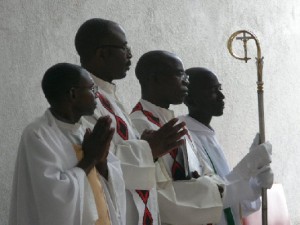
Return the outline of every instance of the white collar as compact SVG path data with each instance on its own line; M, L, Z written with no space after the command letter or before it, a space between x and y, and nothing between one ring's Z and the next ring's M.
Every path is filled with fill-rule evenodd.
M110 83L99 78L92 74L91 75L92 77L98 87L109 94L115 96L116 98L116 85L114 83Z
M215 134L215 131L209 128L200 122L188 115L184 115L186 116L181 116L180 118L185 121L187 127L190 131L199 132L205 132L211 134Z
M142 99L140 101L145 107L149 108L154 115L166 121L164 121L164 122L168 121L176 117L173 110L171 110L164 108L158 106L146 100Z
M82 125L81 117L80 119L77 123L73 124L67 123L57 119L51 112L49 108L46 113L47 114L53 119L59 129L60 128L62 130L75 134L79 133L80 132L80 128Z

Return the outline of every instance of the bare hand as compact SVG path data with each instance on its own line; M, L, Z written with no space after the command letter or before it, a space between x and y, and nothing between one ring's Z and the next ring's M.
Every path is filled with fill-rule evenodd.
M109 152L110 143L112 139L114 133L114 129L110 127L112 122L109 116L105 116L107 117L100 117L94 127L93 131L87 128L82 145L82 149L84 152L84 159L86 159L89 161L93 161L95 164L102 163L106 162L106 159Z
M197 171L193 171L192 173L191 171L191 177L196 179L200 177L199 173Z
M96 168L99 173L107 180L108 180L108 169L107 160L103 161L105 162L97 163L95 166Z
M149 130L145 130L141 136L141 139L148 141L149 144L151 148L153 157L155 159L162 156L175 148L177 148L182 145L184 144L184 140L180 138L187 134L187 131L185 127L185 123L183 122L176 124L179 120L176 118L174 118L167 123L158 130L157 131Z

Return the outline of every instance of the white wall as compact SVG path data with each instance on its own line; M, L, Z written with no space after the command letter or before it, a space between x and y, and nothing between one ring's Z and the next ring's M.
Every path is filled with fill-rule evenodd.
M175 52L182 58L187 68L193 66L201 66L208 67L218 75L223 85L223 89L226 96L226 107L224 116L213 120L213 124L223 145L227 152L230 162L233 166L241 156L245 154L257 130L256 75L255 62L252 60L246 64L231 57L226 48L226 41L230 34L239 29L249 29L259 37L265 61L264 68L265 94L266 137L273 143L273 167L276 175L274 180L284 185L290 215L294 224L300 224L300 193L297 189L300 185L297 173L300 169L299 161L300 157L300 118L300 66L299 61L300 41L300 3L296 0L280 1L276 0L254 1L227 0L223 1L213 0L151 0L147 1L137 0L68 0L60 1L1 0L0 5L0 65L1 71L0 94L0 125L1 129L0 142L0 225L7 225L8 209L14 163L21 133L24 127L37 116L42 114L47 106L40 87L40 82L45 70L55 63L64 61L78 63L79 61L73 45L75 32L85 20L94 17L102 17L121 23L127 32L129 43L132 47L134 56L132 69L124 80L118 83L120 96L129 110L138 100L140 90L134 75L134 66L139 56L147 50L162 49ZM176 106L175 110L179 113L186 113L185 108ZM256 56L254 45L250 45L250 54Z

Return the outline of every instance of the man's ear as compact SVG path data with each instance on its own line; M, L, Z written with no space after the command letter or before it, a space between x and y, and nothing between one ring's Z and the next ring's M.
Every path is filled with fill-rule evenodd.
M159 84L163 82L162 76L157 74L153 74L150 76L152 80L155 84Z
M76 100L77 98L77 93L75 88L73 87L68 91L66 96L68 100L72 102Z
M144 82L149 84L151 85L155 84L153 85L157 84L158 80L156 74L148 74L150 75L146 76L145 75Z
M108 49L104 48L98 48L96 51L95 56L97 59L97 61L102 60L107 57L108 53Z

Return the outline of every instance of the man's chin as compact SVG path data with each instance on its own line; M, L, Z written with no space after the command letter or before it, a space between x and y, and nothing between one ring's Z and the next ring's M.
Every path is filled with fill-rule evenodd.
M173 105L179 105L183 103L184 102L184 98L181 98L171 103Z
M85 116L90 116L94 115L95 108L85 113Z
M121 74L114 79L117 80L124 79L127 75L127 73L125 72L122 74Z
M219 112L217 112L213 115L217 117L219 116L222 116L223 115L223 111Z

